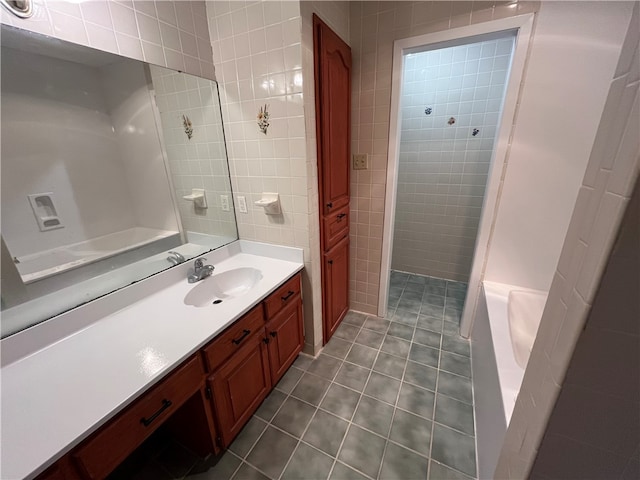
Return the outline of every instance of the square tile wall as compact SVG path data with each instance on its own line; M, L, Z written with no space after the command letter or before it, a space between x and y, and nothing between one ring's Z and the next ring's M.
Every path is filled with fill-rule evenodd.
M152 66L150 70L162 122L164 145L167 153L169 168L184 230L223 237L231 240L237 237L229 180L229 176L219 103L217 85L209 80ZM191 194L194 187L204 189L208 205L208 209L196 209L194 203L183 199L183 196ZM187 137L183 123L183 114L192 121L193 129L192 139ZM220 192L226 192L230 203L229 211L222 210Z
M217 67L234 195L246 196L248 213L236 212L240 238L250 240L296 246L304 249L303 291L305 298L305 351L316 354L322 343L319 231L312 43L311 14L314 10L337 20L333 23L341 28L348 28L345 2L312 2L272 1L262 2L207 2L207 6L214 57ZM262 208L254 206L253 202L260 199L262 192L279 192L284 214L277 216L267 216ZM270 125L266 135L259 131L256 117L259 109L266 104L270 111Z
M352 153L369 153L369 170L352 172L351 278L350 284L351 308L368 313L377 312L381 259L391 91L391 76L393 44L394 40L536 11L540 2L400 2L350 2L350 42L353 58L352 93Z
M215 80L215 73L204 1L108 1L96 0L79 2L52 0L33 0L34 14L30 19L22 19L7 12L4 8L0 9L0 21L5 24L131 58Z
M401 100L401 134L392 262L392 269L462 281L468 281L495 135L501 109L514 37L505 38L406 55ZM449 125L449 118L454 118L455 124Z

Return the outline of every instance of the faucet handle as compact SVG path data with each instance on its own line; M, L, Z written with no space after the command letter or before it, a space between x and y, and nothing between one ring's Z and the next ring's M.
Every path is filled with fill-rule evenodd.
M207 259L203 257L195 260L194 264L195 268L202 268L204 265L204 263Z

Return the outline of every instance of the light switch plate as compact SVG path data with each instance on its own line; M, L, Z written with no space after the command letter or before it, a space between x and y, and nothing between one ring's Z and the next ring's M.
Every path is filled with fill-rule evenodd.
M248 213L246 201L246 197L244 196L239 196L237 197L238 203L238 207L240 212L243 213Z
M223 211L229 211L230 209L229 203L229 199L228 195L220 195L221 207Z
M356 170L366 170L368 167L368 155L366 154L353 154L352 157L352 161L353 169Z

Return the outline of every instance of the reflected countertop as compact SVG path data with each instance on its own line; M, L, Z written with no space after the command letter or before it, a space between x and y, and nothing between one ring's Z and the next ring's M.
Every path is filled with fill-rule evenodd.
M186 272L192 262L180 265L163 274L164 280L159 276L144 281L137 287L145 293L143 297L125 306L118 299L119 291L86 310L88 314L105 313L83 326L56 339L51 322L65 319L53 319L19 334L18 338L9 337L2 341L2 347L22 352L19 358L3 359L4 366L0 369L2 393L2 453L0 474L2 478L32 478L96 430L131 402L272 292L287 279L303 268L302 250L243 241L207 254L216 274L242 267L251 267L261 271L262 277L254 287L242 296L225 299L222 303L199 308L185 304L184 298L196 284L187 283ZM50 337L51 342L42 346L42 335ZM33 352L24 346L30 342L35 346ZM76 317L82 316L81 307L74 312ZM18 349L10 343L21 343ZM153 287L153 293L143 291Z

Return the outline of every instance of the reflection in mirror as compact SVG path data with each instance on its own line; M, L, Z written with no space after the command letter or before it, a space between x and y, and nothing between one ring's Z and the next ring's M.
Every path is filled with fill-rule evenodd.
M237 239L217 84L211 81L2 25L1 51L2 219L2 333L3 337Z

